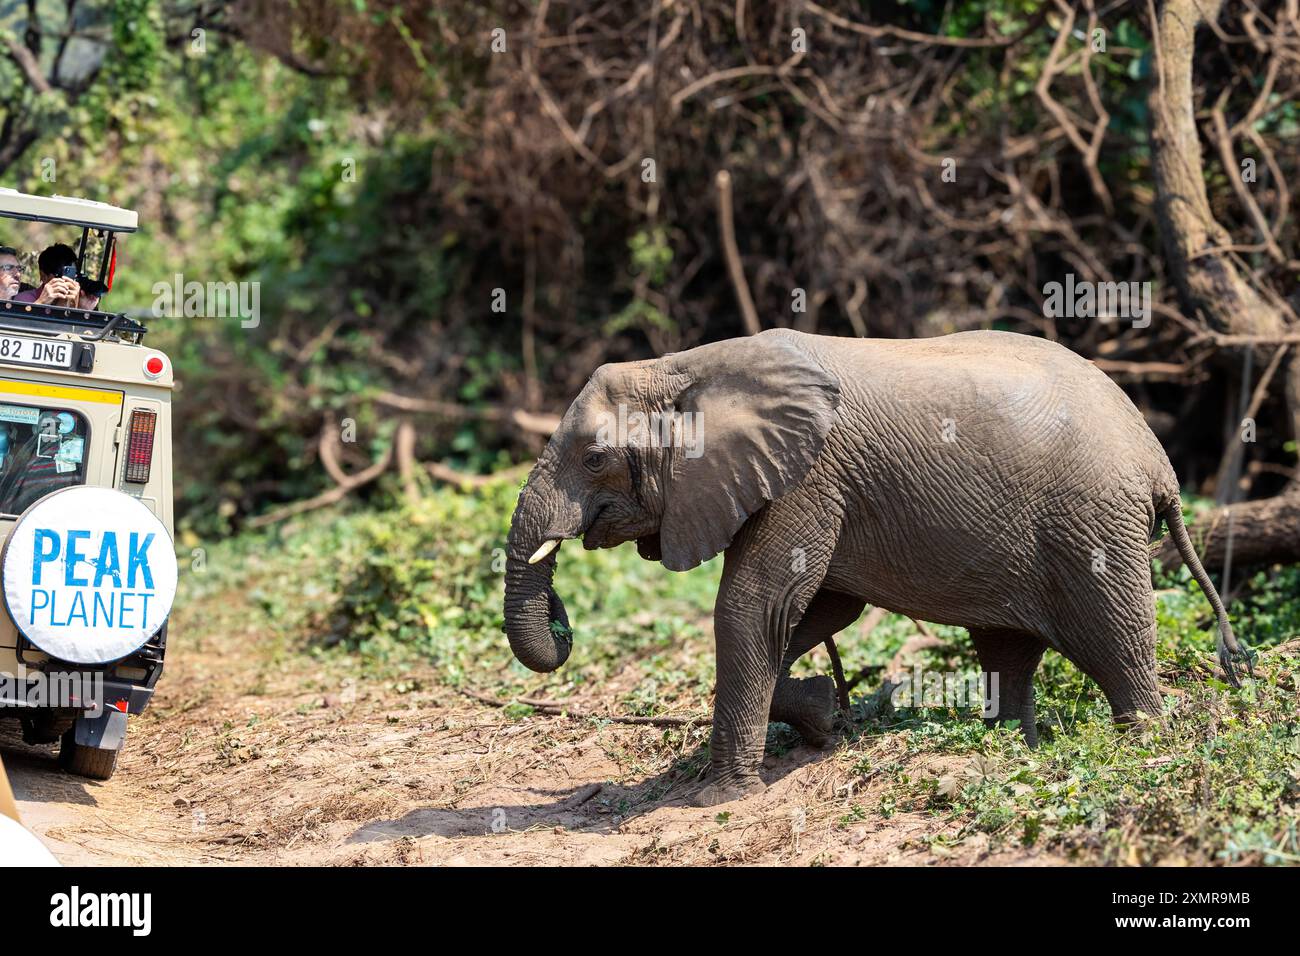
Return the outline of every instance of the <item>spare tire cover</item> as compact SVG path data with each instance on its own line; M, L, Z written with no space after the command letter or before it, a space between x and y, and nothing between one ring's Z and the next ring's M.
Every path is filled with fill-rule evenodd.
M16 522L0 554L0 574L5 604L16 627L36 648L57 659L78 664L105 664L122 658L139 648L159 631L170 614L177 582L177 564L172 540L161 520L138 499L113 489L80 486L56 491L33 503Z
M0 813L0 866L9 867L56 867L60 865L56 859L39 839L16 821Z

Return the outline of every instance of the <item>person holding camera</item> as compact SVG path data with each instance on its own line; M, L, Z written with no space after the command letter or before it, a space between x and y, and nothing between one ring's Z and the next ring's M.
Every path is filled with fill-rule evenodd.
M74 308L78 306L82 291L77 280L76 253L69 245L56 243L43 250L38 259L38 269L40 274L41 284L34 289L16 294L12 301Z
M107 290L106 284L90 277L85 275L79 275L77 281L79 288L79 296L77 308L88 311L96 311L101 298Z

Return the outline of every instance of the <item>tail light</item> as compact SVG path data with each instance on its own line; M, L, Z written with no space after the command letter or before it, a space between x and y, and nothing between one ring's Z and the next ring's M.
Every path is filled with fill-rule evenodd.
M128 431L126 458L125 481L144 484L149 481L157 416L157 412L145 409L134 409L131 414Z

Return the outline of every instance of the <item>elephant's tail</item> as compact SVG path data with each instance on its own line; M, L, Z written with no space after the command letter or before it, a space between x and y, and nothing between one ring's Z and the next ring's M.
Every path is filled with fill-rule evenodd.
M1180 499L1176 495L1160 510L1160 516L1164 518L1182 561L1188 567L1215 611L1218 623L1217 647L1220 664L1230 684L1234 687L1240 687L1240 682L1236 673L1235 662L1245 662L1249 674L1253 677L1253 659L1251 654L1242 648L1234 634L1224 605L1217 591L1199 559L1183 521Z

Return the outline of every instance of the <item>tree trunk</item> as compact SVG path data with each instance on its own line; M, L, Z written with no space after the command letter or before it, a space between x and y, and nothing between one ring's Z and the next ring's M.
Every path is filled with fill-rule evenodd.
M1152 159L1158 222L1170 270L1184 312L1197 317L1216 333L1252 336L1280 336L1295 331L1287 311L1267 301L1241 276L1228 253L1214 250L1231 245L1231 235L1214 219L1207 195L1198 128L1196 124L1193 73L1196 31L1202 24L1217 21L1224 0L1165 0L1158 14L1154 38L1156 67L1150 98ZM1220 508L1189 529L1207 567L1221 567L1227 560L1230 542L1232 563L1243 565L1300 561L1300 489L1294 485L1277 498ZM1292 422L1300 425L1300 362L1291 358L1283 377ZM1156 554L1166 565L1176 565L1180 558L1168 539ZM1240 170L1226 169L1226 176L1240 175Z
M1232 544L1231 552L1233 566L1245 566L1300 562L1300 490L1291 490L1272 498L1242 503L1219 509L1188 527L1188 531L1205 567L1223 567L1230 533ZM1166 567L1176 567L1181 561L1171 539L1167 535L1154 555Z
M1253 335L1280 335L1286 331L1284 317L1241 278L1227 253L1209 251L1232 243L1230 234L1214 220L1207 195L1198 129L1196 125L1193 74L1196 30L1202 23L1217 20L1223 0L1165 0L1158 17L1156 41L1156 72L1150 97L1152 160L1157 197L1156 208L1167 259L1185 313L1201 317L1217 333ZM1227 175L1239 175L1241 170L1226 170Z

